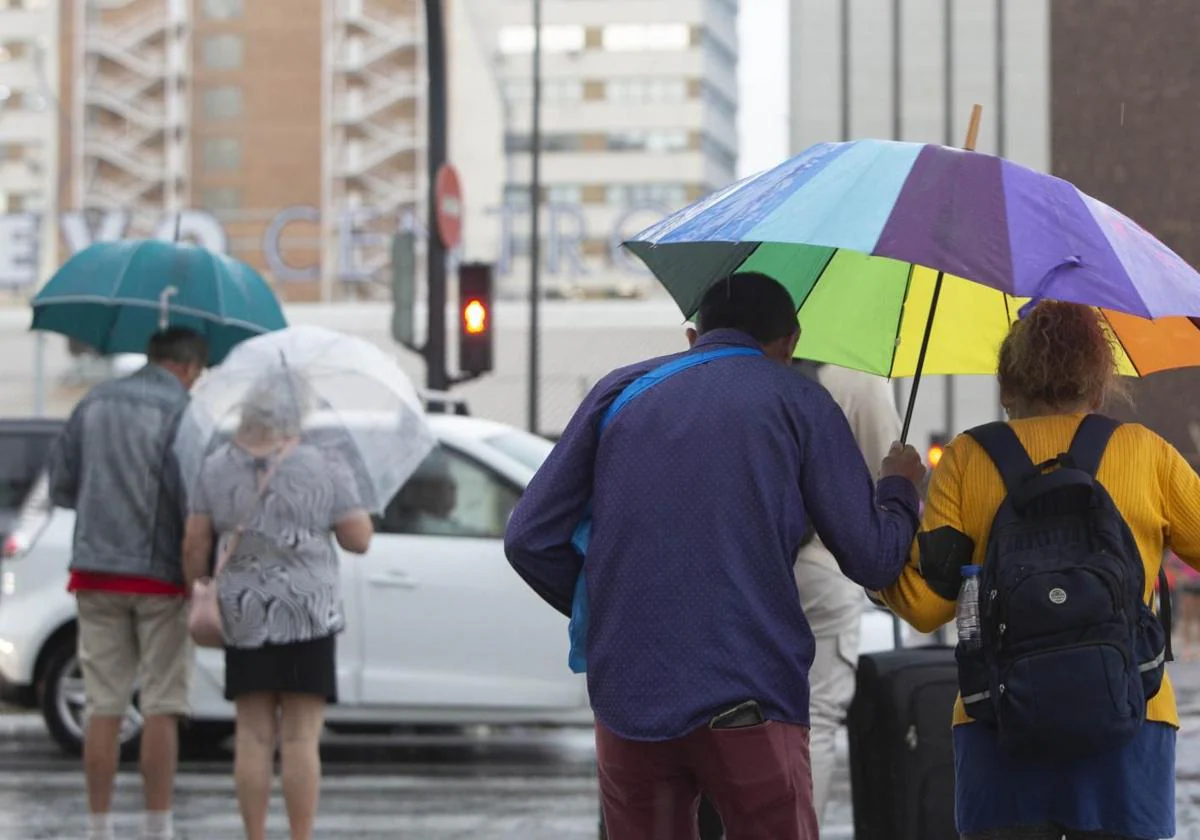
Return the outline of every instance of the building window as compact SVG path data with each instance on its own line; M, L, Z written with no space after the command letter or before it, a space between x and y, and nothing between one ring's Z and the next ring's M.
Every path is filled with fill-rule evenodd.
M573 133L551 133L542 135L542 152L562 152L579 151L582 146L581 135ZM532 138L530 134L521 134L511 133L506 135L505 142L505 152L532 152Z
M602 45L605 50L616 52L672 51L687 49L690 45L691 37L690 27L685 23L665 24L616 24L605 26L602 35Z
M684 102L687 98L687 83L685 79L663 78L629 78L612 80L607 83L607 97L609 101L625 104L670 104Z
M232 138L209 138L204 141L203 148L203 155L204 167L206 171L226 171L241 168L241 144L239 140Z
M542 39L542 51L546 53L562 53L583 51L586 43L586 28L579 25L543 25L541 29ZM503 26L498 33L498 48L503 55L518 55L532 53L534 45L534 28L530 25Z
M215 213L225 212L240 209L241 205L241 190L231 187L214 187L204 189L202 195L202 208Z
M37 112L45 110L48 105L48 100L44 95L27 91L21 95L20 106L30 111Z
M607 149L611 151L640 151L660 153L683 151L688 149L689 141L687 130L658 129L656 130L630 130L610 132L607 136Z
M11 60L18 60L27 59L32 56L31 44L24 41L10 41L7 43L0 43L0 62L5 62Z
M244 49L244 43L241 35L231 34L208 35L204 40L202 50L203 63L207 68L220 70L225 69L237 69L242 66Z
M239 18L243 15L243 0L203 0L203 11L206 18L214 20L227 20Z
M578 205L582 203L583 197L583 188L576 184L551 184L542 186L545 202L568 205ZM504 202L506 206L512 207L525 208L529 206L530 187L526 184L506 184L504 188Z
M519 207L529 207L530 189L529 185L511 184L504 185L504 205L510 207Z
M546 196L546 200L552 203L575 206L582 203L582 189L580 185L572 184L555 184L545 187Z
M661 183L627 183L609 185L607 191L608 203L617 207L629 207L662 206L672 210L684 205L687 200L687 190L685 184Z
M208 87L203 94L203 105L205 118L211 120L222 120L238 118L242 113L242 90L235 86Z
M584 84L580 79L547 79L542 82L542 99L544 103L551 104L577 103L583 100ZM533 85L529 79L510 79L503 83L504 98L508 102L531 102L533 95Z

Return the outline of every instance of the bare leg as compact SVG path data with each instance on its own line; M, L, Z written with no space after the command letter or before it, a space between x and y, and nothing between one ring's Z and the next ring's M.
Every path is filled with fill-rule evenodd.
M145 717L140 752L140 760L144 791L145 811L152 813L165 813L172 809L173 789L178 757L178 722L174 716L157 715Z
M324 723L325 699L315 695L285 694L281 696L282 714L281 769L284 797L290 824L292 840L312 840L318 803L321 771L319 740Z
M236 698L235 770L234 774L237 796L247 840L265 840L267 818L273 774L275 745L278 728L276 715L278 700L276 695L268 693L255 693Z
M87 721L84 745L84 764L89 811L94 814L106 814L110 812L116 775L119 763L119 736L122 717L93 715Z

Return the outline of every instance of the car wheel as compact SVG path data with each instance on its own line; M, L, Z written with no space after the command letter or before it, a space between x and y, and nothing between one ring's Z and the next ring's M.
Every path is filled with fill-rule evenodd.
M57 645L49 654L43 674L41 709L44 721L51 736L66 753L77 756L82 754L86 719L86 704L82 673L77 657L75 639L70 637ZM120 733L121 760L136 758L143 720L135 702L131 703L122 721Z

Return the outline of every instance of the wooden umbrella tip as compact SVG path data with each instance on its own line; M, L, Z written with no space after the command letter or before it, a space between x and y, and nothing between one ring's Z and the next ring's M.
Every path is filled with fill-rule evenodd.
M982 115L982 105L976 103L972 109L966 141L964 144L964 149L974 151L976 146Z

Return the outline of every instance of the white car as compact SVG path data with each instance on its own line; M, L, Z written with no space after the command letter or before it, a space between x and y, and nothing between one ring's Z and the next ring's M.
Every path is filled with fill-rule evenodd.
M502 550L502 533L519 495L553 444L506 425L470 417L429 415L445 457L431 476L419 471L376 522L377 534L367 555L343 555L341 569L347 628L338 638L338 703L327 710L330 726L350 729L418 725L591 724L585 679L568 671L566 621L537 597L509 567ZM8 700L41 710L50 733L66 751L77 753L81 747L84 714L82 682L75 652L75 601L66 591L74 520L73 512L49 507L43 475L28 481L32 488L5 543L0 575L0 687ZM198 649L191 698L193 729L208 738L228 731L235 710L223 697L223 653L218 650ZM869 606L864 609L863 651L892 647L891 617ZM121 731L124 744L131 748L140 733L141 718L132 706Z

